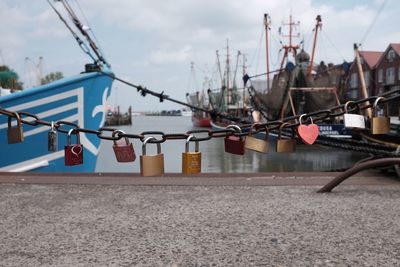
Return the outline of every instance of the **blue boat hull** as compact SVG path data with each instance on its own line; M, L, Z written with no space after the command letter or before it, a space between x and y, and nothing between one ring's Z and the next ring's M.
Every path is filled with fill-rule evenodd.
M39 87L28 89L12 94L0 97L0 108L20 112L22 111L37 115L40 119L47 121L68 121L78 124L81 128L97 129L104 125L108 97L110 96L113 78L103 73L91 72L93 73L84 73L74 77L53 82ZM49 127L44 125L32 126L23 124L24 142L15 144L8 144L7 137L7 116L0 116L0 171L9 171L13 172L26 171L55 172L94 172L100 144L100 140L96 135L81 133L80 140L84 147L83 164L74 166L64 166L64 149L68 135L58 132L58 152L49 152L47 147ZM16 120L12 119L12 125L16 126ZM76 138L73 136L72 143L76 142ZM23 116L28 121L31 118Z

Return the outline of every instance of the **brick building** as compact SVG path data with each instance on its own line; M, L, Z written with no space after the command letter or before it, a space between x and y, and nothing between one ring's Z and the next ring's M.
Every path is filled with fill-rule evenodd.
M383 52L373 51L360 51L360 57L361 65L363 70L364 78L368 94L371 95L375 95L376 89L375 69L377 64L382 56ZM361 98L360 90L361 84L359 78L358 70L356 62L354 60L349 70L348 76L348 80L346 94L346 98L350 100L356 100Z

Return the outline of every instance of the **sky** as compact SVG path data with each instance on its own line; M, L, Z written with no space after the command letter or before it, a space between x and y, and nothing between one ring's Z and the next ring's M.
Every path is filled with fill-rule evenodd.
M362 43L361 50L370 51L384 51L390 43L400 43L400 32L398 15L400 11L400 0L337 0L333 1L313 0L173 0L118 0L70 0L69 2L84 24L89 26L117 77L158 92L162 91L171 97L185 102L185 94L210 87L218 87L218 81L216 52L218 49L222 68L225 64L228 41L231 64L231 68L235 69L238 50L245 56L246 72L250 75L266 72L265 47L265 35L263 23L264 13L268 13L271 21L270 38L270 71L279 68L280 58L280 41L286 43L287 39L278 34L280 26L283 33L288 29L282 25L292 13L293 20L301 22L295 31L302 37L293 39L297 43L303 41L304 49L310 53L312 46L312 35L316 16L321 14L323 26L318 36L315 60L339 64L345 61L352 61L354 57L353 43ZM91 62L90 58L82 52L73 37L45 0L28 1L24 0L0 0L0 64L6 64L17 72L26 86L32 85L34 81L32 74L36 72L40 57L42 57L43 75L60 70L66 77L77 74L84 70L84 64ZM180 109L179 105L166 101L160 103L158 99L151 96L142 97L136 90L118 82L114 82L112 95L109 100L110 106L120 105L122 111L131 105L134 111L150 111ZM237 70L238 80L242 75L243 57L241 55ZM60 3L54 3L62 11ZM195 64L192 72L190 62Z

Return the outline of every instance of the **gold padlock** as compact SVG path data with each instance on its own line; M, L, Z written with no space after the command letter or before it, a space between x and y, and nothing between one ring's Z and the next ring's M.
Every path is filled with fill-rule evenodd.
M189 141L195 137L191 135L187 138L185 146L185 152L182 153L182 173L186 174L199 173L201 172L201 152L199 152L199 142L195 140L195 151L193 152L189 152Z
M282 123L282 124L279 129L279 133L277 142L276 147L276 151L279 152L294 152L296 147L296 141L293 128L292 129L292 135L291 139L282 139L281 135L282 133L282 129L290 124L288 123Z
M259 123L254 123L251 127L249 131L249 133L245 140L245 148L251 150L258 151L256 152L266 153L268 150L269 145L268 140L269 136L269 132L267 127L265 127L265 135L264 139L262 139L256 138L252 136L253 129L258 128L256 127L260 125Z
M24 141L23 129L21 123L21 119L18 113L16 112L12 112L13 115L8 117L8 133L7 131L8 137L8 143L11 144L19 143ZM15 117L17 121L17 125L16 127L12 127L11 122L12 117Z
M144 176L156 176L164 174L164 156L161 152L161 147L160 143L157 143L157 154L150 155L146 155L146 144L151 140L156 140L156 138L152 137L147 137L144 141L142 147L142 154L140 157L140 163L141 175Z
M389 132L390 130L390 118L388 114L389 114L389 106L387 101L385 104L384 112L383 116L378 116L377 112L378 108L379 101L387 100L383 97L378 97L375 101L373 105L374 114L371 123L371 128L372 134L385 134Z

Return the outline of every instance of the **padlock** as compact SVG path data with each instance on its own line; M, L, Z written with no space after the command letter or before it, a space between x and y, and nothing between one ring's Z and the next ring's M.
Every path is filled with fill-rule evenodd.
M346 128L359 129L365 129L365 118L363 115L359 114L349 114L348 111L348 107L350 104L356 106L358 111L360 111L359 105L352 101L349 101L345 103L344 110L345 111L344 118L344 125Z
M282 123L282 124L279 129L279 133L278 138L276 145L276 151L279 152L294 152L296 148L296 141L293 128L291 129L292 131L292 137L289 139L282 139L281 134L282 136L282 129L290 124L288 123Z
M371 123L371 128L372 134L384 134L389 133L390 129L390 125L389 108L388 102L385 103L384 113L383 116L378 116L378 111L377 113L379 101L386 100L384 97L378 97L375 101L373 105L374 114Z
M114 140L113 148L116 158L118 162L131 162L135 161L136 157L132 143L131 143L127 137L126 137L119 140ZM112 133L112 137L115 137L116 134L119 133L125 134L125 132L121 130L116 130Z
M195 140L195 151L193 152L189 152L189 146L190 140L194 138L194 137L195 136L191 135L187 138L185 146L185 152L182 153L182 173L186 174L199 173L201 172L201 152L199 152L199 142Z
M8 138L8 143L11 144L19 143L24 141L23 129L21 123L21 119L18 113L17 112L13 112L12 111L13 115L8 117L8 132L7 130ZM11 125L11 121L12 117L15 117L17 121L17 125L16 127L12 127Z
M241 136L236 136L232 134L229 134L231 135L225 137L224 140L225 148L225 152L238 155L244 155L245 150L244 147L244 141ZM225 128L227 129L234 129L236 133L241 133L241 129L239 126L235 125L230 125Z
M58 150L58 139L57 132L54 126L54 122L52 120L51 124L51 128L49 132L48 133L48 151L53 152L59 151Z
M152 137L147 137L144 141L142 147L142 154L140 157L140 163L141 175L144 176L155 176L164 174L164 156L161 152L161 147L160 143L157 143L157 154L149 155L146 154L146 145L148 141L152 140L156 140L156 138Z
M249 131L248 136L246 136L245 143L245 148L251 150L258 151L256 152L266 153L268 150L269 145L268 140L269 136L269 132L267 127L265 127L265 135L264 139L260 139L252 136L253 129L254 129L261 124L259 124L256 123L252 125Z
M313 123L312 117L310 115L311 124L305 125L306 124L302 124L302 118L307 114L302 114L299 118L299 122L300 124L297 129L299 137L304 143L308 145L312 145L316 140L318 137L319 133L319 129L317 125Z
M80 137L79 132L78 132L74 129L70 129L68 133L67 140L67 146L66 144L64 148L65 156L65 165L70 166L83 164L83 146L80 142ZM74 132L75 130L77 138L77 143L74 145L71 144L71 136Z

